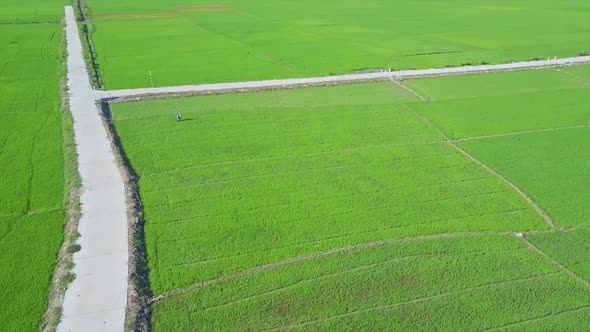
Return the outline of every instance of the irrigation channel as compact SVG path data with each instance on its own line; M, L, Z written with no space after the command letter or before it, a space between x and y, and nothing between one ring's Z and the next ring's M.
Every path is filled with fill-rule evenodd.
M65 6L65 13L67 49L67 81L70 107L74 120L75 140L78 154L79 170L82 179L81 214L78 229L81 236L78 240L81 250L74 254L74 272L76 279L69 285L64 298L62 318L57 331L124 331L128 286L128 215L124 181L101 117L99 103L126 98L155 98L176 95L229 92L270 89L379 80L398 80L423 77L472 74L490 72L532 69L590 63L590 56L517 62L504 64L393 71L304 78L192 85L105 91L93 90L85 62L76 18L72 6Z

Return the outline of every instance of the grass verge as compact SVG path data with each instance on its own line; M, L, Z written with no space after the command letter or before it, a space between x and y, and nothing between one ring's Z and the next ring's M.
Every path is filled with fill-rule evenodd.
M103 88L103 84L99 66L97 59L96 49L93 43L92 35L95 31L95 27L92 23L92 13L84 0L74 0L74 10L79 23L79 31L81 31L81 39L83 47L83 52L88 71L91 73L91 79L92 83L95 88Z
M81 179L78 172L77 152L74 138L73 119L70 111L67 95L67 60L65 32L63 32L61 38L60 57L61 61L60 74L60 90L62 134L64 156L64 171L65 187L64 196L66 219L64 230L64 239L57 256L57 262L49 289L48 304L40 329L42 331L55 331L60 321L64 295L69 284L75 279L75 275L71 271L74 265L73 260L73 254L79 250L79 246L75 243L79 236L77 230L80 217L80 197Z

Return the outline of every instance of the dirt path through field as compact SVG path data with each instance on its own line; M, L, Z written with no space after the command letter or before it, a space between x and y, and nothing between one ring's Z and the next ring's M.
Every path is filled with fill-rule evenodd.
M75 265L73 272L76 278L69 286L65 294L62 317L57 331L123 331L127 298L128 257L127 218L126 196L123 180L120 173L96 103L97 95L91 86L84 58L75 15L71 6L66 6L65 11L67 47L67 81L70 107L74 122L75 141L78 155L79 171L82 180L81 201L81 216L78 229L81 236L77 242L82 249L73 256Z

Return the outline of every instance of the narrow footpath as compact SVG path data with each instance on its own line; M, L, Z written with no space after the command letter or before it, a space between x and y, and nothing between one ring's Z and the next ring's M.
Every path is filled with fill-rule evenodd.
M392 71L384 70L383 72L356 74L349 74L329 76L254 81L175 86L116 90L98 91L100 98L105 99L121 98L139 96L167 94L182 94L233 91L303 86L310 85L332 84L352 82L394 79L393 80L438 76L462 75L492 72L547 68L590 63L590 56L576 56L578 57L560 58L542 60L526 61L492 65L482 65L425 69Z
M74 122L75 140L78 154L79 172L82 180L81 201L81 216L78 229L81 236L77 242L82 249L73 256L75 266L73 270L76 277L65 293L62 316L58 331L86 332L101 331L123 331L125 318L127 296L128 266L127 210L124 183L118 167L96 103L98 96L92 88L84 59L76 18L72 7L68 5L65 10L67 49L67 84L69 92L69 104Z

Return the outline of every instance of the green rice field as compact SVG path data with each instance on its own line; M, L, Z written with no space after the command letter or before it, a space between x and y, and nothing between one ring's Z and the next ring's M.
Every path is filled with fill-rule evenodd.
M158 299L152 306L152 327L157 331L182 330L451 330L578 330L587 325L590 308L590 268L588 264L589 174L590 67L578 66L552 69L423 79L397 83L383 82L111 104L113 121L123 149L139 179L139 193L143 207L151 289ZM523 196L540 206L554 225L549 224ZM181 123L174 120L177 112L184 114ZM476 162L492 168L495 175ZM504 181L520 188L521 194ZM424 97L419 100L408 89Z
M66 200L65 187L66 176L64 164L64 127L68 122L68 118L60 109L59 90L62 50L62 27L61 22L64 1L33 1L26 4L14 1L2 2L0 14L0 107L0 193L0 288L0 296L4 299L0 311L0 331L38 331L46 308L50 281L55 265L57 252L62 242ZM55 23L35 24L42 21Z
M219 2L196 0L126 0L85 0L90 12L92 36L103 81L107 89L173 85L210 82L220 82L328 75L369 69L392 68L396 69L444 67L450 65L497 63L538 58L573 56L590 51L590 3L585 0L520 0L488 2L483 0L433 1L402 1L376 0L360 1L276 1L230 0Z

